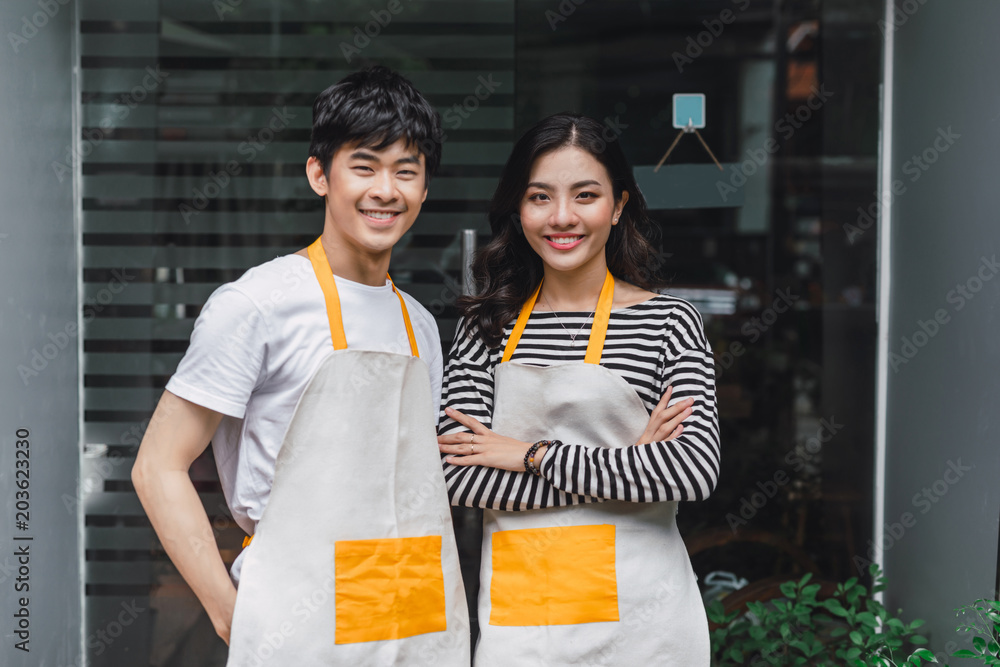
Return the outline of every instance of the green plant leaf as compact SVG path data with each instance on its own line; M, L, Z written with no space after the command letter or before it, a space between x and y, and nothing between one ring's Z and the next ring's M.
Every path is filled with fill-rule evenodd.
M878 622L875 616L870 612L861 612L856 617L858 621L872 628L876 627Z
M966 649L961 649L953 653L952 652L952 657L974 658L978 657L979 653L974 653Z
M743 660L743 656L742 652L735 648L731 648L728 652L728 656L738 664L742 664Z
M925 660L933 662L937 662L935 657L933 653L927 649L921 648L914 651L914 655Z
M794 640L789 641L789 646L797 649L801 652L805 654L809 653L810 649L809 645L802 641L792 639Z
M717 599L707 606L706 610L708 618L711 622L716 623L723 621L725 617L724 609L721 603Z
M800 593L802 597L806 597L814 599L817 594L821 588L821 584L813 584L803 588Z
M913 635L907 638L910 643L918 645L921 644L926 644L928 640L925 636L921 635Z
M796 586L796 582L792 581L782 583L779 587L783 595L791 599L793 599L796 595L797 588Z
M862 635L859 631L855 630L850 632L849 636L853 643L857 645L864 645L864 640Z
M824 601L823 605L828 611L837 616L843 617L847 617L848 613L840 601L835 598L831 598Z

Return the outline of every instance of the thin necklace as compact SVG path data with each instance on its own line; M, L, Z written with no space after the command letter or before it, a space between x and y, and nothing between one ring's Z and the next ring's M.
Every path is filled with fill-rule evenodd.
M571 346L575 345L575 341L584 328L593 316L596 311L596 307L590 314L578 330L574 333L570 332L569 330L562 321L548 302L543 292L542 299L546 306L556 319L560 325L570 336Z

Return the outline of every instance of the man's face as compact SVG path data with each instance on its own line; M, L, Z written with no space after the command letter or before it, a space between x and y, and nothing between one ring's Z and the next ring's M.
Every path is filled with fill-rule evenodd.
M379 256L389 251L414 222L427 195L424 155L401 139L380 151L354 144L343 145L335 154L325 175L318 168L317 158L310 158L307 169L312 187L317 194L326 196L326 227L339 243L362 255Z

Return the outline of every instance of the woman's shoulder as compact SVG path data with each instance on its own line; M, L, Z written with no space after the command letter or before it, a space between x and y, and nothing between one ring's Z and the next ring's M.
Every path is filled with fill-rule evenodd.
M613 309L623 309L636 306L660 295L658 294L619 279L615 279Z
M688 300L666 293L652 293L649 298L633 305L613 312L613 321L617 320L618 324L617 328L641 329L664 341L664 345L671 345L678 340L683 340L696 347L705 347L707 343L703 320L699 311Z
M470 349L474 349L478 351L489 351L490 349L484 340L479 328L477 319L467 314L465 315L460 315L456 325L454 339L454 343Z
M682 298L669 294L669 291L659 292L652 292L630 284L624 283L621 288L616 286L615 310L619 310L624 312L633 311L662 314L696 322L700 325L702 322L700 313L690 302ZM619 290L621 290L621 298L619 301Z

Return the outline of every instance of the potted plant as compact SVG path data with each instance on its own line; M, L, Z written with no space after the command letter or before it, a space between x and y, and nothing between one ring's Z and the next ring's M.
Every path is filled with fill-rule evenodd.
M959 614L974 615L974 619L958 627L959 631L976 633L972 640L972 649L962 649L953 653L951 657L959 657L976 659L987 665L1000 665L1000 644L997 639L1000 635L1000 601L980 599L974 603L958 610ZM922 663L915 662L910 664L918 665Z
M899 664L919 665L921 660L934 661L933 653L924 648L917 648L928 640L915 632L925 621L915 620L908 624L888 612L871 594L884 589L884 577L877 565L872 565L870 571L874 584L870 592L856 577L832 587L832 595L822 595L823 585L811 582L811 574L780 584L781 597L767 602L748 602L745 614L740 610L726 613L720 601L713 602L708 609L709 619L715 626L711 633L714 666L718 667L739 666L764 667L774 665L838 665L890 667ZM915 649L904 658L908 647Z

